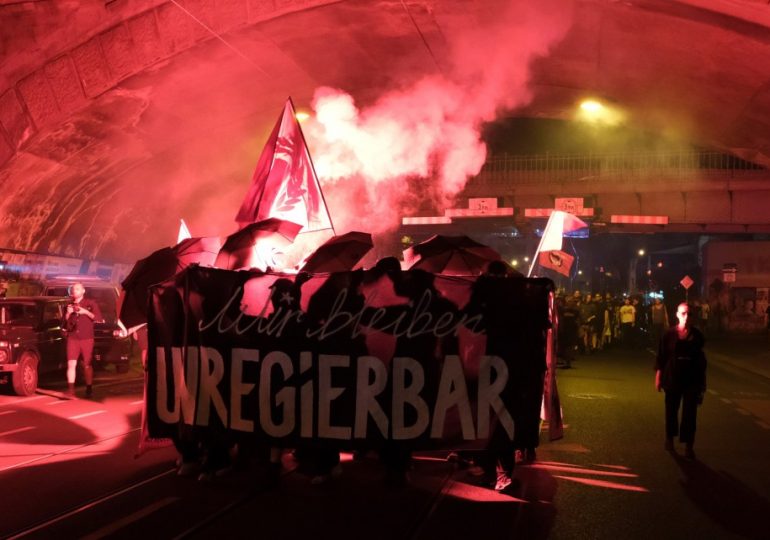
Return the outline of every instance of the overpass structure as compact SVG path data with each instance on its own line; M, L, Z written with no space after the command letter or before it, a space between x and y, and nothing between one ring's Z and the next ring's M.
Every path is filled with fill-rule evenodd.
M463 193L464 199L479 198L496 198L500 207L513 209L512 213L517 223L522 224L539 213L531 210L555 208L556 199L571 198L579 199L587 210L584 214L596 226L619 232L650 231L709 233L770 233L770 170L746 161L722 153L699 151L681 151L666 153L645 153L576 155L504 156L489 159L479 175L470 181Z
M418 132L447 141L451 119L477 126L501 116L572 120L579 103L590 97L619 110L627 120L647 132L681 134L685 140L770 167L770 12L766 0L483 0L178 0L32 1L0 0L3 47L0 63L0 245L17 251L60 254L80 259L132 261L173 240L181 216L196 234L225 235L233 230L233 219L279 107L290 94L301 109L310 110L317 89L335 88L348 94L365 114L384 104L400 103L407 111L446 111L426 116ZM517 227L529 224L524 209L551 209L559 196L581 198L595 213L592 224L611 223L611 215L663 215L669 223L654 230L757 232L768 230L766 171L703 163L632 163L586 157L549 156L492 159L460 198L493 197L512 212L499 219L510 229L512 215ZM368 221L384 190L351 202L347 197L329 198L355 230ZM422 165L446 158L443 146L411 145L428 153L386 190L410 195L407 179L416 174L424 185L431 182ZM405 198L394 201L386 217L397 216L402 209L429 206L434 201ZM307 135L317 165L323 138ZM493 220L464 220L463 227L494 227ZM464 132L457 147L470 149L475 138ZM441 97L425 92L424 80L434 81ZM412 134L415 115L410 113L403 125ZM368 194L359 182L356 194Z

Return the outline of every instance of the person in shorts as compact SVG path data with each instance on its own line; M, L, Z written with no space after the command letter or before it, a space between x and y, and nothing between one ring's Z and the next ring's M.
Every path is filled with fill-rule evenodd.
M65 326L67 337L67 368L68 396L74 397L77 365L79 357L83 357L83 362L86 387L85 397L92 397L93 373L92 363L94 344L94 323L101 322L103 318L98 304L93 300L84 297L86 290L82 283L74 283L69 289L71 300L66 309Z

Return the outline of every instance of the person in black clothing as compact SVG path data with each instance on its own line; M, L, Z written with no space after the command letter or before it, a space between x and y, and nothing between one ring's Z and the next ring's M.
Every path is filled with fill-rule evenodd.
M681 442L686 445L685 456L691 459L695 458L693 447L696 428L697 407L701 404L706 387L706 360L703 348L705 340L702 333L689 323L689 308L687 303L678 304L676 313L678 324L667 331L661 339L655 365L655 386L658 391L665 390L666 432L665 448L669 451L674 451L673 438L678 434ZM681 426L678 419L680 403L682 407Z
M67 336L67 367L68 395L73 398L75 394L75 387L76 371L78 358L82 355L86 385L86 397L92 397L93 371L92 362L94 343L94 322L101 322L103 318L97 303L90 299L84 298L86 290L82 283L74 283L69 290L72 301L67 307L65 318L65 325Z
M574 299L570 297L566 299L566 305L562 306L559 312L558 343L559 353L558 355L564 363L563 367L567 368L571 368L571 364L575 357L575 351L578 344L580 311L576 308Z

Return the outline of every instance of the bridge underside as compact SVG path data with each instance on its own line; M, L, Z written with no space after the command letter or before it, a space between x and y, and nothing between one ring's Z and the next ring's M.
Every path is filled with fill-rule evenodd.
M129 262L173 241L182 216L196 235L222 235L232 233L234 214L246 190L260 150L287 94L306 109L317 87L331 87L346 91L364 108L429 76L462 87L486 74L503 75L500 93L480 102L476 120L493 120L501 115L572 120L578 102L589 96L617 106L631 123L766 165L770 163L770 13L764 3L747 0L524 1L386 0L133 0L116 2L0 2L0 26L4 31L0 76L0 247ZM763 178L734 180L726 178L632 180L575 176L524 182L517 178L485 178L483 174L469 185L463 197L498 197L501 205L517 209L506 226L528 227L523 208L552 208L556 197L582 197L596 212L594 227L616 230L606 217L615 214L668 216L670 224L645 231L765 232L770 224ZM478 62L478 37L489 36L513 5L513 17ZM371 215L361 211L354 222L364 229ZM407 212L393 205L392 216ZM621 230L637 230L639 226L617 226ZM350 213L364 206L346 205ZM540 34L553 36L540 44Z

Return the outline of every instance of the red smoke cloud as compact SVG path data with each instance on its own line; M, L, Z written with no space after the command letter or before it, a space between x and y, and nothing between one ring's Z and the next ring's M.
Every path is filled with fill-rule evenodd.
M316 90L313 102L315 116L305 127L318 175L327 193L327 199L338 233L357 228L379 233L394 229L402 216L430 206L436 212L449 207L468 179L479 172L486 158L486 148L481 139L480 129L483 123L493 120L502 111L514 109L530 100L529 77L531 60L543 55L563 37L570 25L572 0L548 0L536 3L521 0L506 3L506 10L491 12L483 19L450 35L451 65L443 74L424 77L403 88L387 92L371 105L363 108L357 107L352 96L341 90L325 87Z

